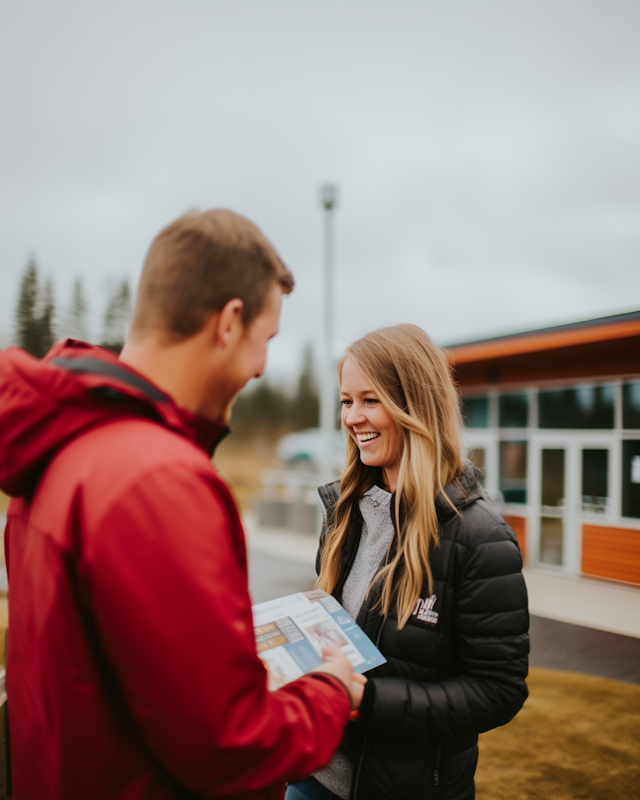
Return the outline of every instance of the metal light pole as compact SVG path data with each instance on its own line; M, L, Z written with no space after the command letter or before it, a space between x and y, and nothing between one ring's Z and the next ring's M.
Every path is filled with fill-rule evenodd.
M320 416L323 444L323 462L321 466L323 480L329 481L334 479L332 443L335 437L336 421L336 400L337 380L334 367L333 350L334 328L333 310L334 294L334 245L333 212L337 204L337 185L326 184L321 187L320 194L321 204L324 210L325 228L324 277L324 341L322 365L322 375L320 397Z

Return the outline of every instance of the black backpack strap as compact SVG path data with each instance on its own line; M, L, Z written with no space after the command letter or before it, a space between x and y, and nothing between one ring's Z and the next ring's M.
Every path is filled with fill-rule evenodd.
M143 392L152 400L156 402L169 402L169 397L141 376L119 365L99 359L91 358L53 358L50 363L79 375L88 374L98 375L113 378Z

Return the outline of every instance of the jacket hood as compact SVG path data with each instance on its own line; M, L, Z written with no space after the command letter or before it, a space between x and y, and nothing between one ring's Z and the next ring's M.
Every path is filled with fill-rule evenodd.
M480 499L489 500L485 490L479 482L480 472L470 461L466 461L463 473L450 482L436 500L436 508L439 516L449 516L454 513L453 505L457 511L463 509Z
M32 489L45 466L64 445L85 430L121 417L138 416L155 420L188 438L209 454L228 430L223 424L206 420L176 406L172 399L137 372L124 364L110 350L68 339L55 345L41 361L17 347L0 352L0 489L12 496L22 496Z

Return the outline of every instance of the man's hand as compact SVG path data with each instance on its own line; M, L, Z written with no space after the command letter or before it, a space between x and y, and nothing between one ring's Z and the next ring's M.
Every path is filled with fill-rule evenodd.
M353 689L354 685L354 676L352 663L338 648L326 645L322 649L322 655L323 663L312 671L315 672L320 672L331 675L338 679L345 686L351 697L352 705L356 708Z
M363 674L354 673L351 688L352 701L355 709L360 707L362 700L364 691L364 687L367 682L367 678Z

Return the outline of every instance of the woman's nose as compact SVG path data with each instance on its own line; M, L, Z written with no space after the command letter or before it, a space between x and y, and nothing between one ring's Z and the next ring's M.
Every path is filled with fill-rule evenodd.
M365 417L361 410L352 405L347 410L344 418L345 424L351 427L362 423L365 419Z

